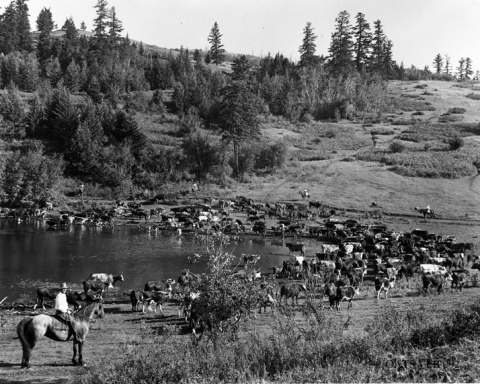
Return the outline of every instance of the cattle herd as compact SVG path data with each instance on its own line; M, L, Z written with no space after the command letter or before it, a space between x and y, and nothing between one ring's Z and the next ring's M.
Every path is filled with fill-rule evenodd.
M326 295L330 307L339 310L341 302L346 301L348 308L352 307L352 302L367 278L373 280L377 299L386 298L390 289L401 279L410 280L416 275L424 292L434 291L440 294L448 283L461 291L469 277L468 264L473 269L480 269L473 243L457 242L455 238L432 234L424 230L416 229L406 233L398 233L388 229L384 224L363 224L355 219L338 219L335 210L314 201L299 204L283 203L272 204L255 202L251 199L240 196L235 199L227 200L205 199L204 204L175 207L168 210L162 208L146 209L142 205L117 201L111 209L94 212L92 216L70 212L64 213L51 225L69 225L80 219L110 225L117 216L125 216L132 224L137 217L146 230L172 229L181 230L178 234L190 232L201 233L222 233L232 236L268 236L289 248L290 259L280 265L272 266L273 274L263 274L253 268L261 255L242 255L245 270L232 272L236 277L250 281L258 279L258 289L263 292L259 301L259 309L282 304L290 299L293 306L303 294L312 293L323 300ZM192 332L202 315L199 309L195 310L195 301L199 293L189 289L189 284L202 278L184 269L178 280L166 279L160 282L148 281L142 289L136 289L129 292L133 311L150 309L164 313L161 306L168 301L176 301L179 306L179 315L191 320ZM118 281L124 281L122 274L92 274L83 282L84 292L70 294L69 301L78 308L78 300L100 300L104 290L110 288ZM54 299L56 292L39 288L37 305L43 305L43 298ZM306 256L307 246L315 248L315 256ZM275 221L275 225L267 226L267 219ZM159 220L151 221L156 215ZM285 238L293 239L285 243Z

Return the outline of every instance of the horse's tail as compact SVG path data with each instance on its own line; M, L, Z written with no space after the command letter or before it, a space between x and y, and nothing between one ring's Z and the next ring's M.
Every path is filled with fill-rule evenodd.
M21 320L17 327L17 334L24 350L29 350L33 348L34 346L34 342L33 338L29 335L27 331L27 327L30 322L32 319L32 317L26 317L22 320Z

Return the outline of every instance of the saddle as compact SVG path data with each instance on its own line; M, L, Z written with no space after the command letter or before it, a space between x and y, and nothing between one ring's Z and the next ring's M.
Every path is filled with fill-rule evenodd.
M74 318L70 314L56 313L56 314L52 316L54 318L60 322L61 326L55 325L55 329L59 331L69 331L70 334L75 336L77 335L73 325Z

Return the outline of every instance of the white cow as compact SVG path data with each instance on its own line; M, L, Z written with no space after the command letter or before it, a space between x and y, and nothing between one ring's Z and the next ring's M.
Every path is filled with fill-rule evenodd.
M420 264L420 272L423 274L437 274L435 273L445 274L447 271L445 267L443 266L438 265L434 264Z

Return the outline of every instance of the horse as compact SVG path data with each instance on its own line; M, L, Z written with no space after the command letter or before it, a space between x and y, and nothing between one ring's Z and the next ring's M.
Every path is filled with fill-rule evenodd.
M435 217L434 211L432 209L428 210L426 208L422 208L414 207L414 210L417 211L423 215L425 222L427 216L431 218Z
M34 316L28 316L21 320L17 327L17 333L22 345L23 355L21 365L22 368L30 368L30 357L33 349L42 336L46 336L55 341L65 342L70 340L72 336L72 332L68 326L53 316L41 314ZM105 314L102 303L94 302L86 306L73 314L73 325L78 336L78 340L73 340L73 355L72 362L74 366L79 365L83 366L83 355L82 357L83 344L89 331L90 320L95 314L99 318L103 318ZM78 361L76 360L77 352L77 344L79 357Z
M302 200L305 199L305 198L309 200L310 199L310 195L308 191L306 190L300 190L299 193L302 197Z

